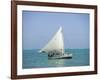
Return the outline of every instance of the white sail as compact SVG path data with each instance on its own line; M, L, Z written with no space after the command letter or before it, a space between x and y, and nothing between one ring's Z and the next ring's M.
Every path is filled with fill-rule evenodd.
M59 29L53 37L48 43L49 44L45 44L47 45L43 47L39 52L43 52L44 51L48 53L49 52L54 50L62 54L64 53L64 43L63 36L62 27L59 28Z

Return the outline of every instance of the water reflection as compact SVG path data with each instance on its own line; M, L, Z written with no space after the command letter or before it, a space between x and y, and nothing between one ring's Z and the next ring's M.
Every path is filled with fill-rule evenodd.
M65 60L63 59L48 59L48 66L53 67L60 67L64 66L64 64Z

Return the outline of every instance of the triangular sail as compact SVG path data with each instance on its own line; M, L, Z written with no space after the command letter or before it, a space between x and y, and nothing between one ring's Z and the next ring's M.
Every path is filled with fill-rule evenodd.
M53 37L48 43L49 44L45 44L47 45L43 47L39 52L47 52L47 53L51 51L55 50L60 53L63 54L64 52L64 43L63 36L62 27L59 28L59 29Z

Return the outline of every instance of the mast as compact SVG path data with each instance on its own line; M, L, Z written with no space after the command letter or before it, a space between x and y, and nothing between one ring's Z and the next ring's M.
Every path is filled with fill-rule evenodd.
M64 40L63 35L62 27L60 27L51 40L38 52L42 52L45 51L47 53L51 51L55 50L60 53L63 54L64 52L64 42L63 38Z

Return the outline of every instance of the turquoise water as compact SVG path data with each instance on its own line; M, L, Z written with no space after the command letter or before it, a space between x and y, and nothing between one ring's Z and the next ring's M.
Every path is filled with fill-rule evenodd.
M85 66L89 65L89 49L67 49L64 51L71 53L72 53L73 57L72 55L72 59L48 59L48 55L45 53L38 53L39 50L37 49L33 49L35 50L23 50L23 55L22 59L24 59L22 61L23 65L22 63L23 69L30 68L41 68L45 67L43 68L50 67L60 67L75 66Z

